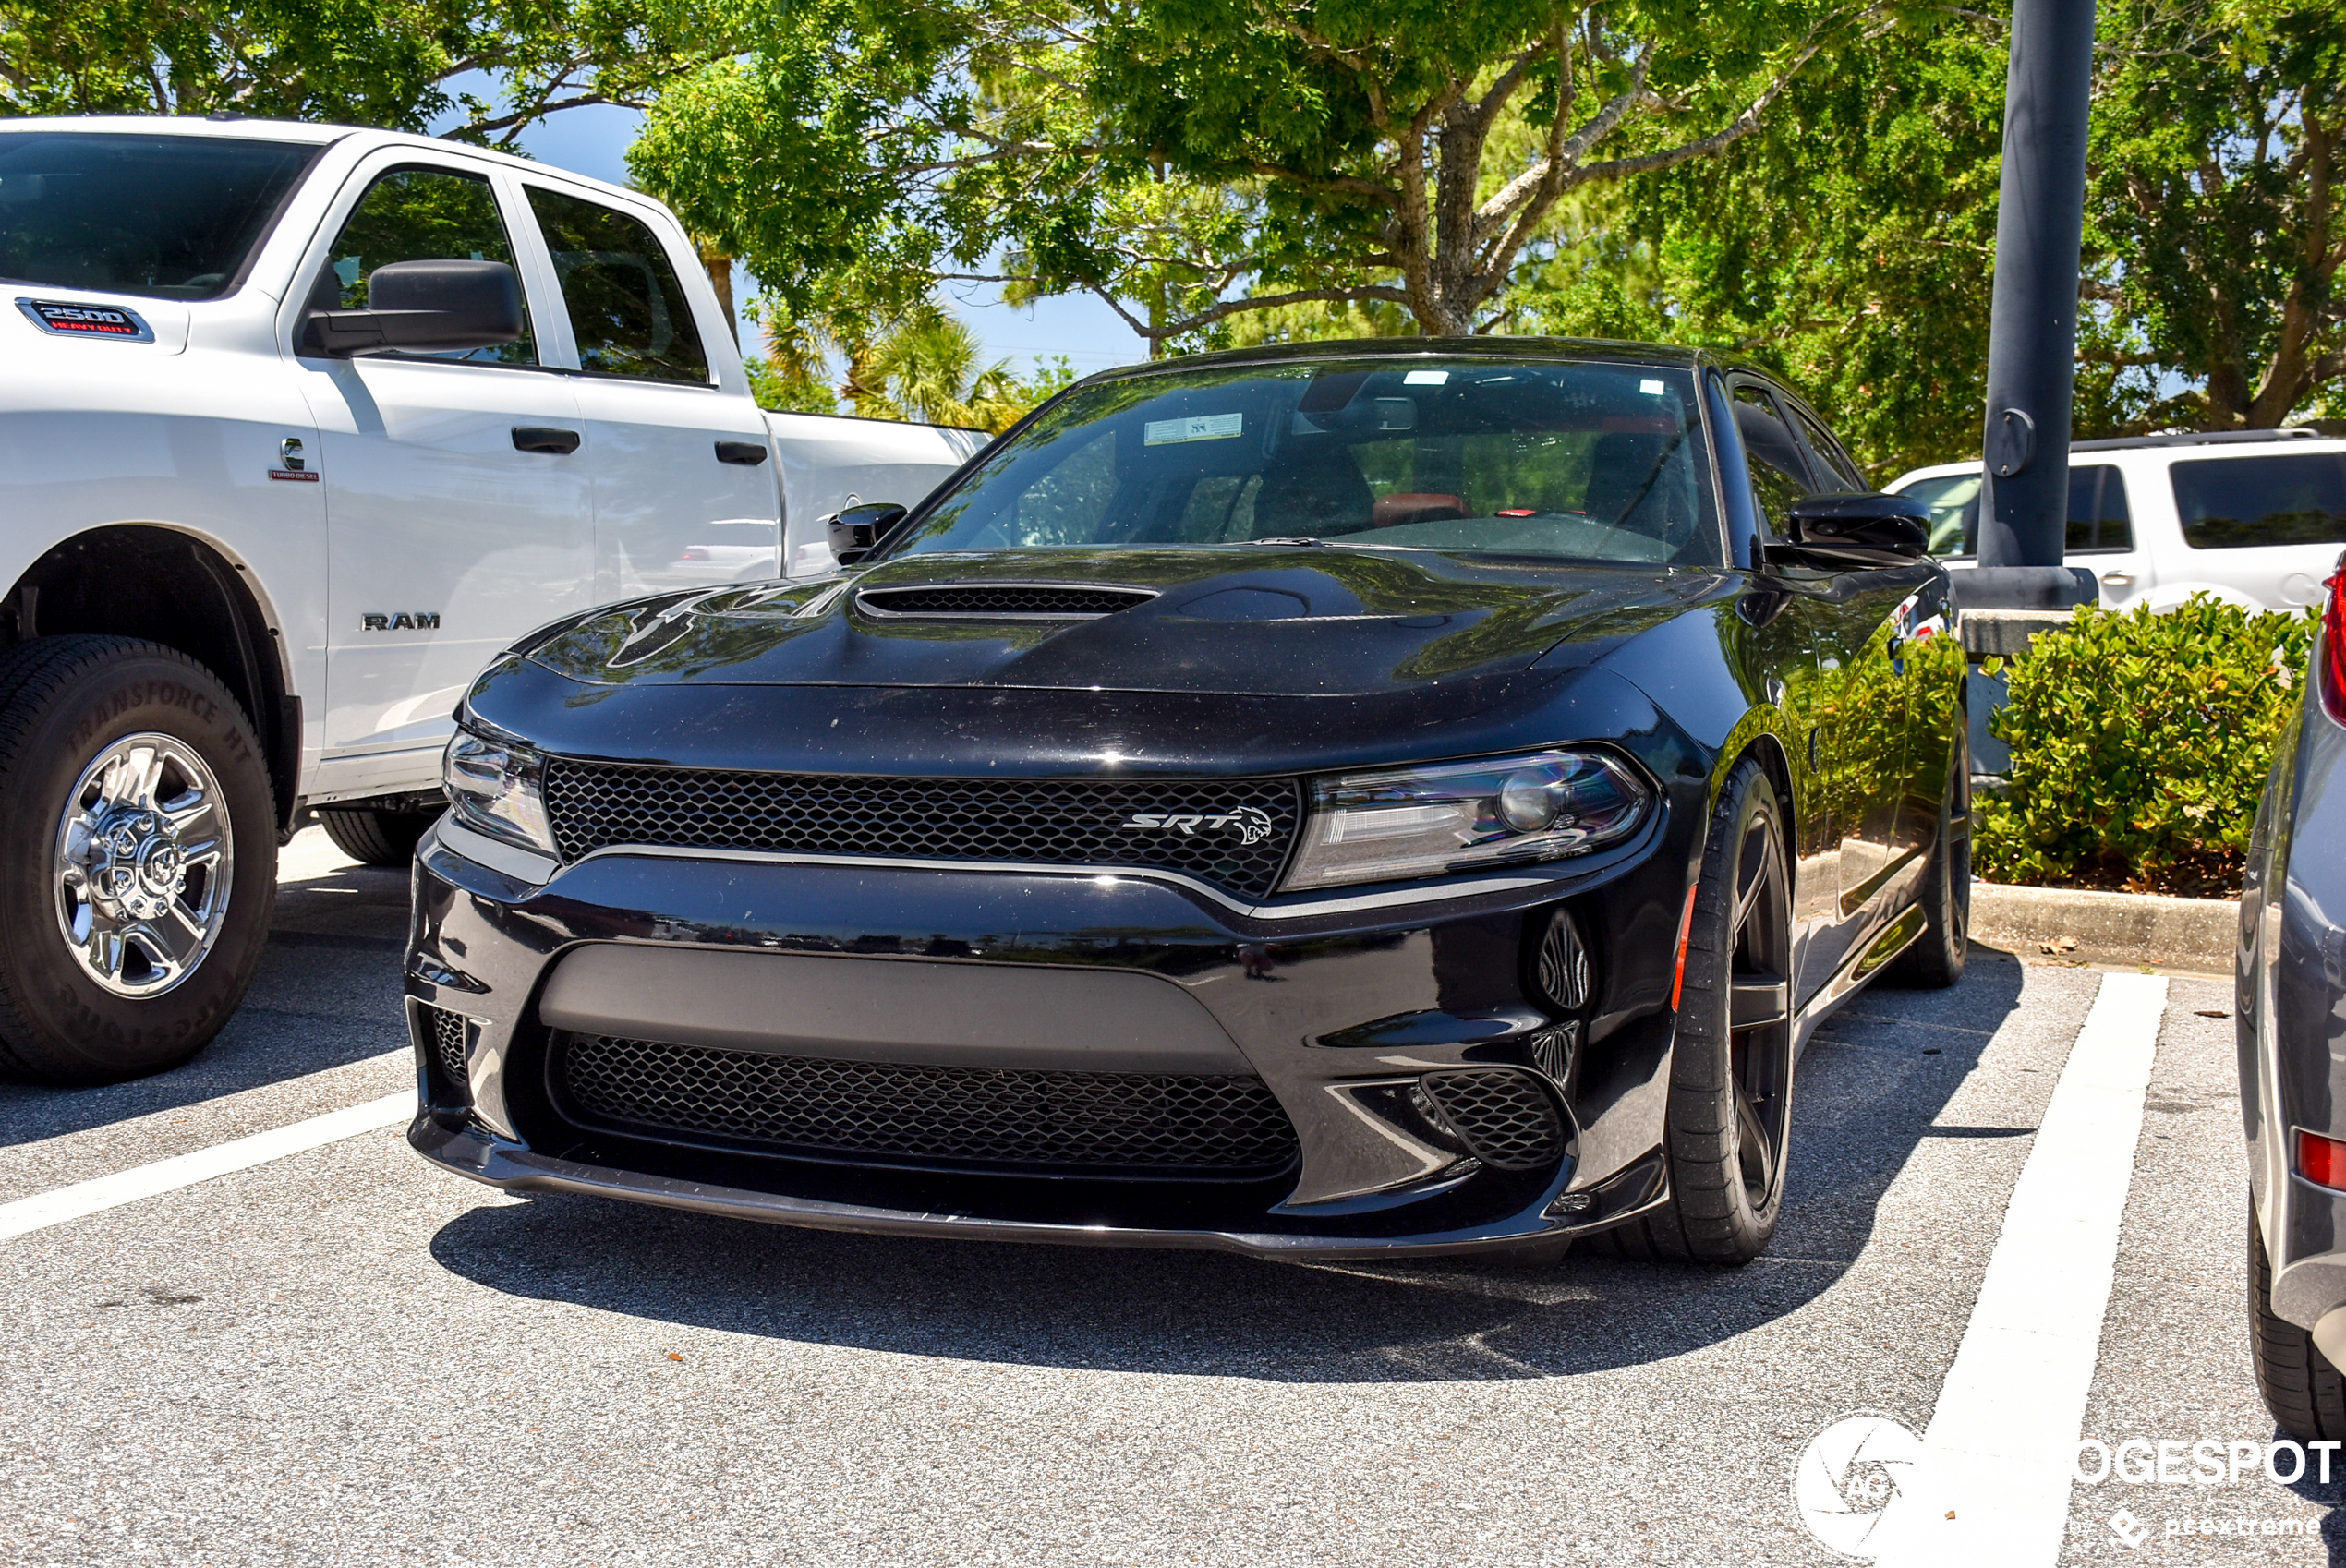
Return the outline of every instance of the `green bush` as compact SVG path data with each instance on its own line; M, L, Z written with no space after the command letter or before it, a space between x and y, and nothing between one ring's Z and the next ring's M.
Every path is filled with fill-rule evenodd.
M1999 798L1981 793L1975 808L1975 862L1983 877L1999 882L2083 886L2210 896L2236 891L2256 803L2309 656L2315 613L2253 612L2196 595L2186 606L2163 614L2079 609L2065 626L2036 636L2029 652L2010 662L2009 703L1990 719L1989 730L2012 746L2009 789Z

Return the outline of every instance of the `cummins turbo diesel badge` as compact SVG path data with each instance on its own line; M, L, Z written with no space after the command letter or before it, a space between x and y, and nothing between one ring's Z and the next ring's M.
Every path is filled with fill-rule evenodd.
M146 343L154 341L153 332L138 314L124 308L99 304L19 298L16 302L27 317L44 331L54 334Z

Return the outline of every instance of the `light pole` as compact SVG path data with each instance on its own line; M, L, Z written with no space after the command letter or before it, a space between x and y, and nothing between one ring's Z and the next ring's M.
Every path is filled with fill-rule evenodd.
M2099 598L2091 573L2063 568L2078 284L2094 28L2094 0L2015 0L2012 25L2002 147L1984 444L1986 476L1979 514L1978 571L1965 575L1959 592L1964 608L2056 610Z

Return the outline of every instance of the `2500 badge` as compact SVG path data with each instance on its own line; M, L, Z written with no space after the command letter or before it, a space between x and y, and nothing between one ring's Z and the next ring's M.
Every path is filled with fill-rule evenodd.
M135 342L153 342L153 332L137 313L124 308L106 305L19 298L17 303L20 310L40 329L53 334Z

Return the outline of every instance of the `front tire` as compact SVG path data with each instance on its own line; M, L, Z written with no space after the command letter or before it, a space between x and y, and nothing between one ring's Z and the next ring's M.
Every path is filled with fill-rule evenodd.
M409 862L421 838L441 814L437 811L410 812L320 807L317 814L330 839L346 855L363 864L404 867Z
M272 786L253 729L236 701L213 675L185 655L151 643L107 634L40 638L0 651L0 1072L59 1085L119 1081L178 1066L208 1042L235 1012L265 947L275 889L276 825Z
M2252 1358L2259 1393L2278 1426L2303 1442L2346 1439L2346 1381L2315 1344L2310 1332L2275 1314L2271 1302L2271 1267L2252 1202L2248 1228L2248 1295Z
M1711 818L1689 927L1664 1137L1673 1196L1664 1210L1608 1233L1616 1248L1633 1257L1675 1257L1727 1264L1746 1263L1765 1250L1779 1220L1787 1157L1793 1054L1790 1001L1790 888L1780 806L1766 771L1748 757L1731 773Z

